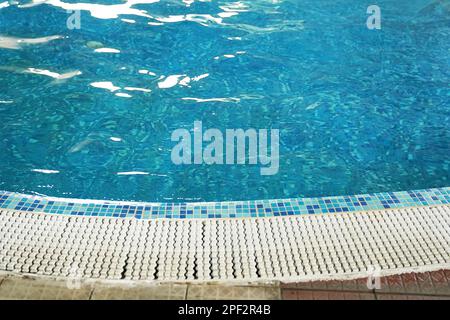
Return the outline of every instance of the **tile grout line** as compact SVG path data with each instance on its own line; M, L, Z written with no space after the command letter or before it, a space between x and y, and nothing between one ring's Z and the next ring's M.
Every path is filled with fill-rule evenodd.
M93 295L96 288L97 287L93 286L90 292L90 294L88 300L93 300L92 297L93 299Z
M376 292L376 289L371 289L373 290L369 290L371 291L373 296L376 301L378 301L379 300Z
M186 288L185 292L185 296L184 300L187 300L188 298L188 294L190 286L191 285L187 285Z

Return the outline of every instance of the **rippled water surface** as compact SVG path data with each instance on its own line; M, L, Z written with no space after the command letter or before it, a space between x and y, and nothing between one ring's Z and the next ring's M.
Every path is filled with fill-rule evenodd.
M74 0L53 0L37 2L0 0L0 189L12 191L70 197L159 201L230 200L335 195L448 186L450 154L450 5L448 1L416 0L402 1L384 0L376 1L382 10L382 30L368 30L366 9L373 1L327 0L249 0L242 1L152 0L100 0L78 3ZM192 129L194 120L201 120L206 128L272 128L280 130L280 170L276 176L261 176L259 166L176 166L171 161L171 132L178 128ZM81 29L67 29L68 10L81 10Z

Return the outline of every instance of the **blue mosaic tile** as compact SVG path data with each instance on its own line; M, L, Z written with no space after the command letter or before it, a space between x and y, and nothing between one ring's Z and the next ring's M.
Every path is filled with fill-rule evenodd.
M0 209L12 209L21 211L78 216L85 216L146 219L189 219L270 217L315 214L325 214L410 207L450 204L450 187L431 189L359 195L331 197L265 200L205 203L145 203L105 201L79 200L26 195L4 191L0 191Z

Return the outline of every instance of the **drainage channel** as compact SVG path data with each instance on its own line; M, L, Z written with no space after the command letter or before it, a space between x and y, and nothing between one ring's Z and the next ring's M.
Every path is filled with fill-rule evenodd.
M428 271L450 268L450 205L434 206L337 214L263 218L229 219L174 219L148 220L89 217L75 217L6 210L0 210L0 271L68 278L115 280L180 281L296 281L346 279L367 276L370 270L377 270L382 275L410 272Z

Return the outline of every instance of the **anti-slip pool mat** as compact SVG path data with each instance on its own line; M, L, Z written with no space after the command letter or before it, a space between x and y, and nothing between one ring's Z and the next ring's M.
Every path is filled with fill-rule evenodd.
M450 267L450 205L441 205L347 213L304 215L281 217L234 219L124 219L48 214L0 209L0 271L57 277L70 280L85 279L171 281L262 281L271 280L298 281L318 279L340 279L369 276L371 270L379 270L382 275L415 271L430 271Z

